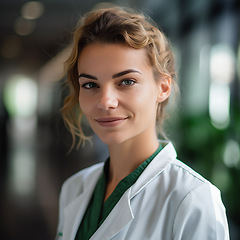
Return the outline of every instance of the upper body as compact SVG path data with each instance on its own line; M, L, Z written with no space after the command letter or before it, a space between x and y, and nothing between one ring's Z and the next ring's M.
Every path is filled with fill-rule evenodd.
M177 239L211 240L220 239L225 240L229 239L228 227L226 218L225 209L222 203L219 190L208 181L180 161L176 159L176 153L172 144L169 142L151 162L138 179L125 193L105 220L90 239L95 240L107 240L112 239L116 240L125 239L146 239L151 240L162 239L166 240L170 239L179 240ZM58 231L59 239L66 240L74 240L80 223L82 219L96 184L103 170L103 163L100 163L79 172L67 180L64 184L62 188L60 200L60 211Z
M76 134L82 140L86 139L81 124L82 117L85 116L94 133L109 147L109 165L105 187L101 192L103 196L101 202L106 203L121 181L131 174L156 152L159 147L157 131L157 125L161 130L164 117L164 110L175 82L174 58L168 42L164 34L141 14L134 13L117 8L95 10L85 15L74 33L74 40L71 53L66 65L70 93L65 99L62 111L65 122L73 135L74 142ZM197 174L176 159L176 154L170 143L154 158L132 185L128 187L102 224L97 226L91 239L204 239L227 239L228 233L226 219L223 206L217 189ZM89 224L89 219L85 218L91 205L91 200L97 183L103 171L103 163L84 170L70 178L63 186L60 201L60 211L59 230L64 240L73 240L78 232L77 239L82 237L82 232L77 230ZM91 223L96 220L89 218Z

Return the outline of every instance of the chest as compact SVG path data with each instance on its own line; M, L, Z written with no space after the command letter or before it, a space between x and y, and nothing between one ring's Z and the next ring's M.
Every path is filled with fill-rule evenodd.
M117 204L114 209L96 233L92 236L91 240L104 239L120 240L121 239L146 239L150 240L161 239L171 239L172 235L172 228L177 210L178 202L179 201L174 191L158 191L163 187L161 182L153 181L148 186L143 189L130 200L129 210L132 215L132 218L130 218L123 223L122 220L121 214L125 214L128 210L128 205ZM115 220L118 225L115 229L114 224ZM108 235L108 231L112 232Z

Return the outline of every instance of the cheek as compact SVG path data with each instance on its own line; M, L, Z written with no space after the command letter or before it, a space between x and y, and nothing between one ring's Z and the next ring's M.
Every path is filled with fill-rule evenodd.
M133 95L131 95L131 97L127 102L127 98L125 101L128 106L132 109L135 116L135 117L140 118L143 120L150 119L154 118L157 108L157 98L156 91L154 92L149 89L149 91L140 91Z
M89 102L87 98L81 95L79 95L79 105L82 112L86 115L87 115L90 108L90 106Z
M155 121L157 112L158 101L157 103L158 91L157 93L156 89L153 89L153 91L149 91L148 95L146 96L145 101L141 104L143 104L143 111L145 112L144 114L144 118L147 119L151 120L151 119Z
M157 100L158 92L156 88L150 87L146 87L141 91L137 92L135 97L136 101L140 107L141 105L145 107L148 106L149 108L154 107L155 107Z

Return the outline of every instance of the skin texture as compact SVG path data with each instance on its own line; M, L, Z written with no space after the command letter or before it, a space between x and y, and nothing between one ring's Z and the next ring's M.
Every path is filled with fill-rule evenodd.
M86 46L82 51L78 60L78 69L80 90L79 99L80 108L87 118L91 127L101 140L109 146L110 160L110 175L105 199L109 196L120 180L129 174L154 152L158 146L158 142L155 129L157 104L167 99L170 93L171 87L171 79L164 77L158 79L154 79L152 67L149 65L144 49L136 49L118 44L104 44L96 43Z

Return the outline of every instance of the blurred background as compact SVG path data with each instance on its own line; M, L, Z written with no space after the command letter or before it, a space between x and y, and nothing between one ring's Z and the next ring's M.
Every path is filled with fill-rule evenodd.
M97 137L93 136L93 143L67 154L71 144L71 137L64 126L59 111L66 93L63 83L63 64L68 55L73 30L80 16L94 8L114 4L139 9L154 19L171 41L177 60L178 78L181 94L175 105L170 105L168 109L170 117L165 127L168 136L177 147L178 157L216 185L221 190L223 201L226 206L232 240L240 239L240 87L240 0L203 0L199 1L189 0L114 0L103 3L96 0L48 0L29 2L25 0L0 0L0 164L0 219L1 239L10 240L54 239L58 220L58 199L61 185L65 179L81 169L99 161L104 161L108 154L106 148ZM86 125L85 130L90 134L92 130Z

